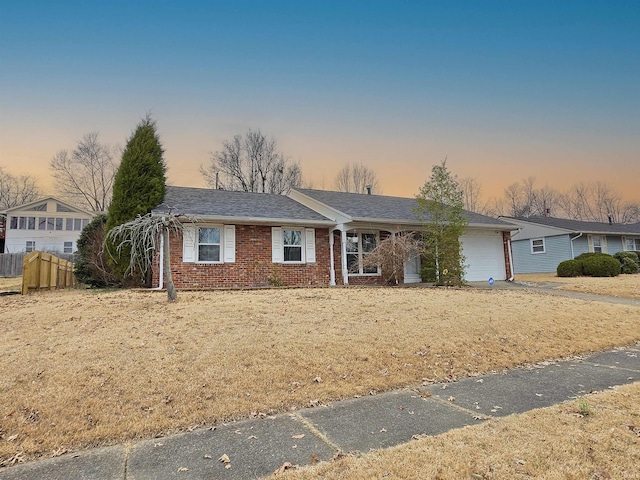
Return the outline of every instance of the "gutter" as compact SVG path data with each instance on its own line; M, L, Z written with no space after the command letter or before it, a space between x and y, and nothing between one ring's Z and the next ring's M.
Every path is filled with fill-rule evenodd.
M573 243L573 241L583 236L583 235L582 231L580 234L575 237L571 238L570 239L571 254L571 258L574 259L575 257Z
M511 238L508 238L507 242L508 254L510 264L510 268L511 276L508 280L509 282L513 282L514 280L514 268L512 251Z

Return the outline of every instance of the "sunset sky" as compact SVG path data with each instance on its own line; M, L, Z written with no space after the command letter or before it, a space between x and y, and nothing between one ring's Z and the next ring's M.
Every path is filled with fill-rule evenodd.
M85 133L99 131L102 142L124 144L138 121L150 111L156 120L164 147L170 184L188 186L206 186L199 170L226 139L252 128L276 138L282 151L301 165L305 179L318 188L331 188L337 171L348 162L361 162L376 171L386 195L413 196L428 177L432 166L447 156L450 169L460 177L473 177L482 185L485 198L501 196L504 186L533 175L541 185L564 189L576 183L600 180L609 183L629 200L640 202L640 3L636 1L385 1L251 1L22 1L0 0L0 166L10 173L35 175L48 193L55 194L48 165L56 151L72 148Z

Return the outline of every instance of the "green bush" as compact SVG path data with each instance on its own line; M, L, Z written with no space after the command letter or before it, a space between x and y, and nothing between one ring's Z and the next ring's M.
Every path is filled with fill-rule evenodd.
M616 258L621 264L621 273L626 274L632 274L638 272L639 267L639 263L638 256L635 252L627 252L621 251L614 254L614 258Z
M621 271L621 265L619 261L610 255L604 254L599 254L590 256L581 260L582 266L583 274L587 276L600 277L609 277L618 276Z
M576 259L575 260L583 261L584 260L588 258L589 258L603 255L608 256L610 255L603 253L590 252L586 252L588 253L583 253L574 258Z
M557 268L557 277L575 277L583 275L582 262L578 260L568 260L560 263Z

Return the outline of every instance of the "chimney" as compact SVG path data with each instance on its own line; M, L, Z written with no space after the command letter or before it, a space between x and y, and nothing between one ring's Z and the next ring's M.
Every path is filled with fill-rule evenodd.
M612 225L613 224L613 220L612 215L608 215L608 221L609 225Z
M367 192L367 195L371 195L372 186L371 185L367 185L366 188Z

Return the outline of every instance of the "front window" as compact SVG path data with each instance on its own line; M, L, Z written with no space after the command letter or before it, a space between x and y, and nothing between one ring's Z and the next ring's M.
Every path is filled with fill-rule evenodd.
M39 217L38 220L38 230L46 230L47 228L47 218L45 217Z
M539 238L541 239L532 239L531 242L531 253L534 254L541 253L545 253L545 245L544 238Z
M302 262L302 230L283 230L284 259L284 262Z
M64 242L64 253L73 253L73 242Z
M27 253L35 251L35 241L26 241L25 252L27 252Z
M82 229L82 219L77 218L73 220L74 222L74 230L78 231Z
M67 218L65 222L65 230L70 231L74 230L73 229L73 219L71 218Z
M596 253L601 253L603 252L602 245L602 241L601 236L597 235L593 235L592 238L593 252Z
M377 246L377 235L373 233L348 233L346 246L347 258L347 268L350 274L379 274L378 266L364 266L363 261L367 255L371 253Z
M35 230L36 226L36 218L34 217L28 217L27 224L27 228L30 230Z
M56 218L55 220L56 230L63 230L64 219L62 218Z
M640 251L640 238L626 238L625 241L625 250L628 251Z
M198 262L220 262L220 228L215 227L198 228Z
M10 229L17 229L18 227L18 217L14 217L12 216L10 220Z

